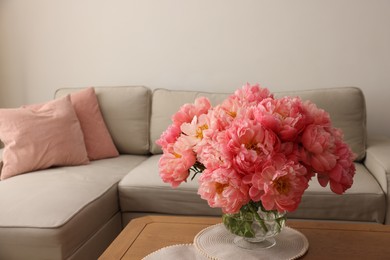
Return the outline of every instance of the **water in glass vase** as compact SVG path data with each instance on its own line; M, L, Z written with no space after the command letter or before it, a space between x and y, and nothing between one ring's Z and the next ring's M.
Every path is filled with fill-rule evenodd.
M223 214L222 218L224 225L228 231L237 236L234 239L234 243L241 248L250 249L269 248L275 245L276 241L273 237L280 233L285 225L286 219L286 213L281 213L275 210L267 211L262 207L261 203L251 202L243 206L237 214Z

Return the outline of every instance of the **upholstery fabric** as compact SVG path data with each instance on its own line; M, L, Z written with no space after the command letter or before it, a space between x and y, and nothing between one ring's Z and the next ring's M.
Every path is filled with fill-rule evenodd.
M371 173L376 179L380 185L384 193L387 194L387 200L390 201L389 193L390 187L390 162L389 158L390 150L390 139L385 137L374 138L369 140L367 150L367 154L365 159L364 164ZM387 204L386 222L385 220L385 224L390 224L390 209Z
M318 107L326 110L330 115L334 126L343 130L346 143L348 143L353 151L357 156L356 160L360 161L365 157L366 139L366 113L364 96L360 89L353 87L343 87L341 88L335 88L297 91L291 92L281 92L275 93L275 97L290 96L299 96L303 100L310 100L315 103ZM219 94L191 91L183 91L158 89L153 92L150 138L150 152L154 154L162 153L161 148L154 143L171 123L171 116L185 103L193 102L197 97L204 96L208 97L214 106L218 104L226 98L229 94L223 93Z
M133 154L140 155L149 153L149 133L150 103L151 93L148 88L141 86L122 86L118 87L94 87L97 97L102 115L116 147L120 154ZM82 88L63 88L56 91L55 97L59 97L84 89Z
M3 180L27 172L48 168L52 166L79 165L89 163L88 159L83 136L78 119L71 104L69 95L60 99L51 101L44 104L34 105L21 108L11 109L0 109L0 138L6 144L3 153L3 167L1 173L1 180Z
M89 160L95 160L114 157L118 156L119 154L113 142L100 111L99 104L94 89L90 87L71 94L71 101L77 116L79 120L84 137L85 144Z

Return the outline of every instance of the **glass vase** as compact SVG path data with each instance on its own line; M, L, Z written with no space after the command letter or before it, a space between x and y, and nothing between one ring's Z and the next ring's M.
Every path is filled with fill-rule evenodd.
M275 210L268 211L264 209L260 202L250 202L242 207L238 213L232 214L223 214L222 218L225 228L230 232L235 235L234 242L236 245L242 248L248 249L269 248L275 245L276 242L274 238L276 235L280 233L285 225L286 219L286 213L281 213Z

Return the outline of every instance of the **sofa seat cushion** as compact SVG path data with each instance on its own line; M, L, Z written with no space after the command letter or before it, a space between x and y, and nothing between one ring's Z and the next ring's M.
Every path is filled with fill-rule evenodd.
M145 156L123 155L115 158L93 161L88 165L68 167L53 168L24 175L17 176L0 182L0 259L63 259L69 257L113 217L119 211L117 191L117 183L133 167L145 160Z
M204 202L197 193L198 184L197 177L192 181L190 179L176 188L172 188L169 184L163 183L158 173L158 165L159 155L154 155L137 166L124 178L120 182L118 186L121 208L124 213L133 213L142 212L187 215L208 215L221 216L221 210L216 208L210 208L205 200ZM385 196L383 192L375 179L362 164L356 163L357 171L355 175L353 187L344 194L340 196L330 191L329 187L324 188L319 185L316 179L311 180L309 188L305 192L301 203L298 209L294 212L288 215L292 218L325 219L378 222L383 223L385 214L386 205Z
M313 219L340 220L345 220L384 223L386 210L386 197L383 191L377 181L367 169L361 163L355 163L356 169L356 173L354 177L354 182L351 188L341 195L337 195L330 190L329 186L325 187L321 187L315 178L309 183L309 187L305 192L298 209L294 212L287 215L292 218Z
M118 187L120 202L122 212L141 212L170 214L191 215L213 215L217 216L221 214L221 209L210 208L205 200L201 199L197 193L198 183L196 180L185 182L178 187L174 189L168 184L163 183L158 173L158 161L161 155L153 155L133 169L119 183Z

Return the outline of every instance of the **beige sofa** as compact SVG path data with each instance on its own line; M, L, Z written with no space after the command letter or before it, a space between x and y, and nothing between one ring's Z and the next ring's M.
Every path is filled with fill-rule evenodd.
M132 218L149 214L209 215L221 216L220 210L211 208L197 194L197 180L190 181L174 189L160 180L157 164L161 151L155 142L170 123L170 117L182 104L193 101L196 97L204 95L210 98L215 104L223 100L228 94L207 93L159 89L152 91L145 87L136 86L132 87L95 87L103 116L117 148L120 153L120 157L93 161L89 165L53 168L16 176L0 182L0 259L96 259ZM287 95L300 96L313 101L319 106L330 112L334 125L344 130L346 140L358 156L356 163L357 172L354 179L354 185L342 196L336 195L312 181L297 211L289 214L289 218L390 223L388 187L390 183L390 139L386 138L370 141L366 140L366 116L364 96L358 88L348 87L328 89L299 91L284 93L277 93L277 96ZM56 97L63 96L79 89L58 89Z

